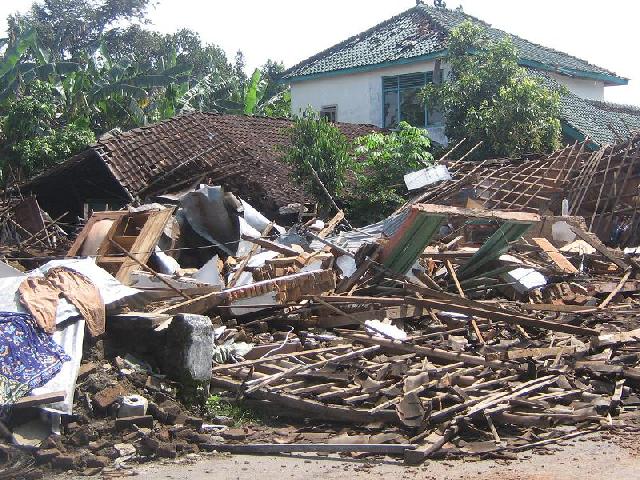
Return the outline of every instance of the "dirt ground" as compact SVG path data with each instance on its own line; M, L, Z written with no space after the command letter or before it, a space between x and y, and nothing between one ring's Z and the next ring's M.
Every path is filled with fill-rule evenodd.
M429 461L418 467L405 467L399 459L385 458L353 459L335 455L323 456L304 454L273 456L249 456L220 454L192 455L177 460L132 466L118 471L103 472L100 478L105 479L129 477L142 480L218 480L253 479L257 480L316 479L326 480L337 479L428 479L459 480L464 479L515 480L596 480L609 478L640 479L640 444L637 430L619 433L598 433L574 439L547 450L520 453L517 460L478 460L474 459ZM60 476L58 480L68 480L87 477Z

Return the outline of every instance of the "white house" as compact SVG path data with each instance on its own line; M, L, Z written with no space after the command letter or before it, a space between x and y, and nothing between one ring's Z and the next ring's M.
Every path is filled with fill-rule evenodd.
M372 124L380 127L393 128L402 120L428 129L435 140L444 141L442 115L431 111L420 102L416 94L426 83L438 79L446 79L448 65L443 61L447 53L447 37L453 28L466 20L482 25L492 39L502 38L506 33L460 11L419 4L410 9L303 61L285 72L284 79L291 83L292 113L298 114L309 106L334 121ZM588 136L599 146L629 135L630 130L640 129L640 109L603 102L605 87L628 84L628 80L605 69L564 53L532 43L516 36L511 37L520 54L520 63L552 88L564 85L568 91L562 98L563 131L567 137L581 140Z

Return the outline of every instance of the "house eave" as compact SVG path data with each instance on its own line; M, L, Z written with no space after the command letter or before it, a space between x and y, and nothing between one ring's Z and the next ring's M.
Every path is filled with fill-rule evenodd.
M295 83L322 78L358 73L368 72L378 70L384 68L402 65L408 65L436 59L445 58L448 52L447 49L427 54L414 57L406 58L379 63L323 72L313 74L287 77L283 77L280 81L283 83Z
M380 63L316 73L307 75L289 76L285 76L278 81L281 83L296 83L323 78L375 71L384 68L405 65L409 65L426 61L445 58L448 53L446 49L415 57L405 58ZM628 85L629 80L627 78L596 72L559 67L532 60L521 58L518 63L523 66L556 73L571 77L602 81L607 85Z
M561 124L562 131L565 136L579 142L583 142L588 139L587 148L590 150L595 151L602 146L592 140L587 138L581 131L569 124L566 120L562 119Z
M597 72L580 70L563 67L554 66L533 60L525 59L519 59L519 65L545 71L552 72L567 76L592 80L603 81L607 85L628 85L629 81L627 78Z

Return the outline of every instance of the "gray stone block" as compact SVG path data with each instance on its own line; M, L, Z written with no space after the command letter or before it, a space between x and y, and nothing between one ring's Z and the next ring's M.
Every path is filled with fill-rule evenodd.
M210 380L211 374L214 339L213 327L209 318L205 316L189 314L180 314L174 317L166 332L166 343L164 359L164 373L176 380L201 382Z

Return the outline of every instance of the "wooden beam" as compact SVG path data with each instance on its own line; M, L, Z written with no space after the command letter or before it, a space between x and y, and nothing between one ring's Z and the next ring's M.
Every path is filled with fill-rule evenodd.
M24 408L42 405L59 402L64 400L66 393L63 391L54 392L45 394L29 396L18 399L12 406L14 408Z
M244 240L260 246L264 248L275 252L280 253L289 257L296 257L301 253L286 246L281 245L263 238L259 238L243 235L240 237Z
M412 206L412 208L433 215L438 215L463 216L473 218L490 219L506 221L513 223L536 223L542 220L540 215L532 213L504 211L498 210L492 210L474 209L441 205L421 203Z
M570 263L564 255L545 238L532 238L532 241L537 244L559 269L565 273L572 274L578 273L578 269Z
M327 405L318 401L298 397L290 394L279 392L274 392L267 389L253 391L250 396L260 400L267 400L282 405L286 407L304 412L308 415L325 420L354 424L366 424L376 421L383 421L396 424L400 421L395 411L383 411L373 414L367 410L339 405ZM215 387L222 387L234 391L240 392L243 385L239 382L225 377L217 376L211 378L211 385Z

